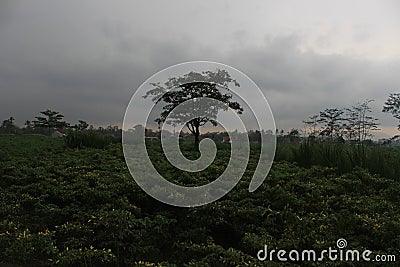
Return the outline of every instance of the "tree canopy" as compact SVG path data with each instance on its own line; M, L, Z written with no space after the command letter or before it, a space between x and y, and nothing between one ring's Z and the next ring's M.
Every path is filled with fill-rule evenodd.
M216 117L220 110L226 111L228 107L240 114L244 111L239 103L232 100L233 95L230 92L229 86L232 84L238 87L240 86L238 82L232 78L228 72L224 70L215 70L217 71L194 72L190 72L182 76L169 78L164 84L156 83L151 83L154 88L150 90L143 96L144 98L151 97L155 103L164 102L162 110L160 117L155 120L160 124L165 122L169 116L168 124L173 125L185 124L188 130L194 135L196 149L198 147L200 131L199 128L210 122L213 126L217 125ZM174 113L172 111L181 104L192 99L191 109ZM197 100L205 98L210 98L218 101L218 103L213 102L206 106Z
M51 130L55 128L62 128L68 126L68 125L65 121L61 121L64 117L65 116L56 111L53 111L49 109L46 110L41 112L40 113L45 116L43 117L39 116L34 118L38 119L34 121L33 120L34 126L35 127L37 127L48 128L49 134L50 135L51 134Z

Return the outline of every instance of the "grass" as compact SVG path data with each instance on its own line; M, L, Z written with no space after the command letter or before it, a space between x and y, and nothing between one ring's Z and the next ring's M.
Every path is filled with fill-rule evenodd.
M66 146L70 148L104 148L106 147L117 139L110 135L104 135L95 131L90 130L86 130L84 131L69 131L64 138Z
M390 179L400 180L400 147L371 146L361 145L360 144L350 145L338 143L320 143L308 141L300 144L279 144L277 148L275 161L283 161L294 162L303 167L310 167L314 165L329 167L335 168L340 174L350 172L356 168L363 168L373 174L377 174Z

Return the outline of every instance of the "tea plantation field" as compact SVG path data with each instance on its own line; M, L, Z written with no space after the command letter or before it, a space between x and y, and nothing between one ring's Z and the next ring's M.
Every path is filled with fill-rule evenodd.
M338 238L346 238L349 249L370 250L375 254L394 254L400 262L400 180L372 175L359 168L343 174L332 168L315 166L306 169L284 161L274 163L271 171L261 187L253 193L248 193L248 185L257 162L257 152L251 155L249 166L243 178L233 190L219 201L196 208L178 208L163 204L146 195L136 184L130 175L125 164L121 146L114 143L104 149L70 149L65 146L63 139L52 139L37 135L24 136L0 135L0 265L6 263L18 266L283 266L280 262L262 262L257 259L257 252L266 245L272 249L298 250L307 249L321 250L336 246ZM209 180L216 173L220 172L229 155L229 146L220 146L217 163L198 175L173 175L174 169L166 163L158 146L153 144L148 148L153 159L158 159L157 168L176 182L188 184ZM296 263L289 266L374 266L374 263L325 261L321 263Z

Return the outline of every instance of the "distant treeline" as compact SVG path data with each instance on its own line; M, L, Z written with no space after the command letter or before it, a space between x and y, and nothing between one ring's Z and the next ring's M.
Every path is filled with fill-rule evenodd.
M319 141L335 143L367 143L372 144L373 132L379 130L379 124L378 119L372 116L371 104L374 100L365 100L350 107L342 108L328 108L321 111L318 114L310 116L303 121L304 129L296 129L294 128L287 132L283 130L278 130L274 133L270 130L250 130L245 134L236 131L232 132L234 139L241 140L248 138L250 142L261 142L262 137L269 138L275 135L280 143L297 143L301 142L305 139L315 141ZM15 118L11 116L0 124L0 134L42 134L52 136L61 136L73 131L95 131L100 134L113 136L118 139L122 139L122 130L117 126L98 127L96 128L83 120L79 120L77 124L72 125L64 120L64 116L58 112L49 109L40 112L40 116L36 116L34 121L26 120L23 127L18 127L15 123ZM392 93L388 98L383 107L382 112L391 113L395 119L399 120L398 128L400 131L400 93ZM200 138L209 138L215 140L231 142L227 132L208 132L200 135ZM156 131L151 129L144 129L145 136L155 139L160 138L161 130ZM125 133L135 134L143 129L143 125L136 125ZM177 134L183 139L193 139L193 133L181 132ZM387 144L400 138L398 135L382 142ZM167 132L167 135L175 135L176 133Z
M48 109L39 113L43 116L39 116L35 117L35 120L29 121L31 120L26 120L23 127L18 127L15 123L15 117L10 117L2 122L0 126L0 134L40 134L57 137L62 136L72 131L94 131L101 134L106 135L110 135L121 140L122 136L122 130L117 126L97 127L97 128L83 120L79 120L77 124L70 124L64 120L64 115L60 114L59 112Z

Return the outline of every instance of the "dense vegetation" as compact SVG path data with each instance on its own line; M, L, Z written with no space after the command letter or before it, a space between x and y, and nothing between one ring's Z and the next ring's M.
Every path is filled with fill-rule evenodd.
M276 152L275 160L280 161L296 162L299 166L308 167L315 165L335 168L338 173L342 174L350 172L357 167L368 170L371 174L377 174L383 177L398 180L400 177L400 151L399 147L391 147L376 145L365 145L361 143L351 145L342 143L322 142L315 142L305 139L301 143L287 144L280 144Z
M394 175L383 177L373 175L360 167L344 171L334 164L328 167L311 165L318 163L316 158L307 163L289 163L285 160L296 161L296 153L300 148L278 147L278 155L280 161L274 164L268 177L260 188L253 193L248 193L248 184L257 161L257 152L252 153L248 169L239 184L227 195L217 202L196 208L178 208L162 204L145 194L132 179L125 165L121 147L115 142L102 149L88 148L72 149L65 145L63 138L55 139L37 135L0 135L0 262L34 266L196 266L280 266L280 263L262 262L257 260L256 253L266 245L276 249L325 249L330 246L334 247L337 239L346 237L352 249L370 249L375 253L398 254L400 246L400 179ZM195 176L187 175L171 175L167 177L178 183L189 184L207 180L223 168L229 154L229 144L220 144L218 162L202 173ZM152 158L157 159L157 168L167 174L175 172L165 161L157 144L151 143L148 147ZM383 155L389 153L398 159L398 151L381 148L370 148L382 150ZM323 265L343 266L344 262L327 262Z
M70 148L105 148L114 141L117 141L116 138L111 135L105 135L93 130L87 130L83 131L69 131L65 136L65 144Z

